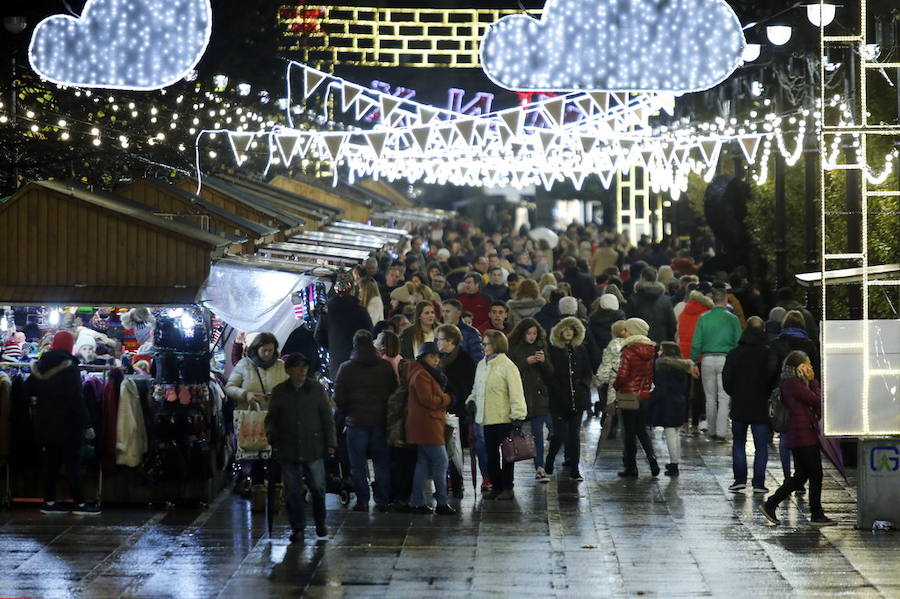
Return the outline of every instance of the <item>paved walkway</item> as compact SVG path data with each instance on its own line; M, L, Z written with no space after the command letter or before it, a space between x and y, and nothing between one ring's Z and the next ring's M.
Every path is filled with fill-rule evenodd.
M43 516L35 509L20 508L0 513L0 596L45 598L166 597L383 597L387 598L516 597L746 597L900 597L900 535L854 530L855 493L829 468L826 472L824 502L827 513L841 524L818 530L808 524L802 498L794 499L782 514L782 527L768 527L756 509L760 499L748 493L730 494L730 446L685 438L680 479L651 479L644 468L640 479L623 481L614 476L620 464L619 445L611 441L591 468L598 429L594 422L585 429L583 484L560 480L543 486L533 483L530 464L519 464L515 502L483 502L468 489L459 514L453 517L352 513L329 495L329 539L293 546L286 542L289 531L282 515L272 540L266 536L263 517L250 514L247 503L226 491L207 510L150 511L142 508L107 508L100 517ZM780 481L780 468L772 457L767 484L773 491ZM665 455L664 442L654 440L659 452Z

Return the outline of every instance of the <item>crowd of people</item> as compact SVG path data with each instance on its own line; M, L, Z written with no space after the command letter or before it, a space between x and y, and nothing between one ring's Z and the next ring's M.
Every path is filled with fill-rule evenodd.
M768 521L777 523L776 507L790 492L804 492L808 480L812 523L830 524L821 507L822 468L816 431L821 408L816 321L786 287L771 298L744 267L729 273L703 270L704 254L675 240L631 246L626 238L605 233L594 226L570 226L557 240L532 239L526 231L485 234L460 222L424 227L397 260L377 253L351 272L340 275L315 333L299 345L293 334L278 358L278 342L270 335L256 335L232 373L226 393L239 405L268 409L267 429L276 460L281 463L294 541L303 537L302 474L313 499L317 532L324 534L324 459L331 454L345 454L355 497L354 511L393 511L454 515L451 499L464 496L462 448L470 449L483 500L502 501L515 498L514 464L502 457L503 440L524 430L534 438L534 480L548 484L555 476L584 481L580 466L582 424L586 416L601 418L604 438L623 435L622 478L639 477L637 446L640 442L651 477L663 472L650 430L660 426L665 433L665 476L680 476L681 436L705 436L710 443L732 442L734 493L747 489L746 433L750 430L755 447L751 492L766 495L765 471L773 435L768 406L774 390L792 416L780 436L780 454L786 482L760 506ZM324 388L311 378L322 348L328 355L327 382L333 382L334 417L321 408ZM306 404L301 418L291 403Z

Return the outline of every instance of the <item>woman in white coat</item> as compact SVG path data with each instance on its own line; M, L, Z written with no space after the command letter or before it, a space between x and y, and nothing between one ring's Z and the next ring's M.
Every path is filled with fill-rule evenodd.
M272 333L258 333L250 342L245 356L234 366L226 386L226 395L234 402L235 410L247 410L252 409L267 410L272 390L275 386L288 379L283 360L278 358L278 341ZM249 465L253 510L262 511L265 506L266 491L264 483L265 479L265 467L262 459L256 459L244 464L245 469Z

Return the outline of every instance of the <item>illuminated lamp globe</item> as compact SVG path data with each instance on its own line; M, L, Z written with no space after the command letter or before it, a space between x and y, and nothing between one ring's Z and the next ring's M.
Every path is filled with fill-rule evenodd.
M820 4L816 3L807 5L807 17L811 24L817 27L824 27L828 25L834 20L836 11L836 5L825 2Z
M792 34L792 27L784 25L774 25L766 27L766 33L767 37L772 44L778 46L782 46L790 41Z
M752 62L758 59L760 55L761 51L761 44L746 43L742 56L744 62Z

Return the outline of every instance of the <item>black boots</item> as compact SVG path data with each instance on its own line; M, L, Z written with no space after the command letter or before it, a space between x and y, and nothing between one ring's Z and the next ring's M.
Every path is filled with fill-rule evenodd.
M653 477L657 477L660 472L660 468L656 459L655 456L649 456L648 454L647 459L650 467L651 473Z
M671 463L666 465L665 470L665 476L675 477L679 476L679 468L678 464L673 464Z

